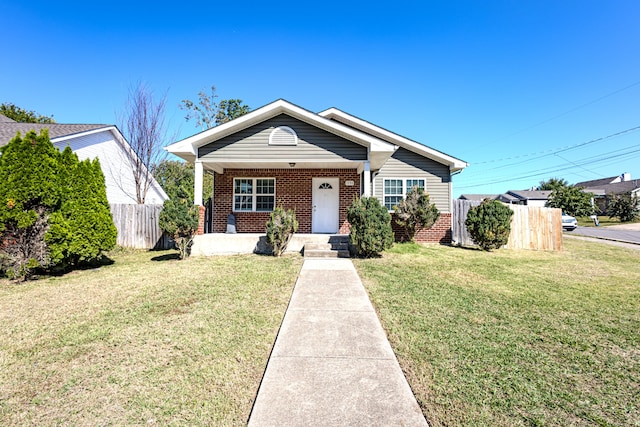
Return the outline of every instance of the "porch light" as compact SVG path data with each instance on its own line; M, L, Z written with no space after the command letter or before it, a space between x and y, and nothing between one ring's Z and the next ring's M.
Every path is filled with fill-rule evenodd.
M289 166L292 168L295 167L296 163L292 162L290 164L289 162Z

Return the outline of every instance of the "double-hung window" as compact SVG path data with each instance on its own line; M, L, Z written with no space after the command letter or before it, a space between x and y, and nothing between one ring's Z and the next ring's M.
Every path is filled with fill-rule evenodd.
M273 211L275 204L275 178L234 178L234 211L259 212L268 212Z
M413 178L409 179L391 178L389 179L384 179L384 190L383 197L385 206L389 211L393 210L393 206L398 205L401 200L405 198L407 193L414 187L418 187L425 191L425 179L415 179Z

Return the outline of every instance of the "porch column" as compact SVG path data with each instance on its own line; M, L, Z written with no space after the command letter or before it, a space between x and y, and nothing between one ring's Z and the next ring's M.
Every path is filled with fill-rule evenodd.
M363 196L366 197L371 197L371 181L370 162L365 160L364 165L363 175L364 177L364 192Z
M201 161L196 159L194 167L195 171L194 182L194 205L201 206L203 205L202 195L203 189L203 165Z

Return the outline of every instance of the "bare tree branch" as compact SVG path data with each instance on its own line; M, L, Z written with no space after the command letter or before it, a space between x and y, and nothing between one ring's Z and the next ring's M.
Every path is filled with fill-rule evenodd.
M153 98L153 94L146 85L139 83L136 87L130 89L123 116L121 118L121 128L135 155L131 160L136 188L136 199L139 204L144 204L147 193L153 180L152 168L166 157L166 153L162 148L167 138L167 129L165 123L166 94L156 102Z

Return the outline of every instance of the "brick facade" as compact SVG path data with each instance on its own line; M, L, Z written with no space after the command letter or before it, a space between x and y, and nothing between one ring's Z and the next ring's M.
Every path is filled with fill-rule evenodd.
M275 178L276 186L276 205L295 210L299 226L298 233L312 233L312 178L320 177L339 178L340 185L339 194L339 234L349 234L346 210L356 198L360 196L360 177L355 169L227 169L224 174L214 174L213 233L225 233L227 228L227 216L232 212L236 218L236 229L238 233L265 233L265 225L270 216L270 212L233 212L233 188L234 178ZM430 230L421 230L415 237L416 242L423 242L451 244L451 213L441 213L440 218ZM204 207L200 207L200 223L198 234L204 233ZM402 231L392 221L397 240L401 240ZM346 186L346 181L354 181L354 186Z
M427 243L451 244L452 238L452 222L451 224L452 217L451 213L441 213L439 219L430 229L426 230L424 229L420 231L413 237L416 242ZM397 226L393 220L392 222L392 227L396 236L396 241L402 241L404 230Z
M295 210L299 226L298 233L312 233L312 177L332 177L339 178L340 185L339 192L339 233L349 233L349 225L347 221L346 209L360 194L360 177L355 169L227 169L224 174L215 174L214 181L214 210L213 233L226 233L227 216L233 211L233 188L234 178L275 178L276 188L276 206ZM239 233L265 233L265 225L270 216L270 212L233 212L236 218L236 228ZM346 181L354 181L354 186L346 186Z

